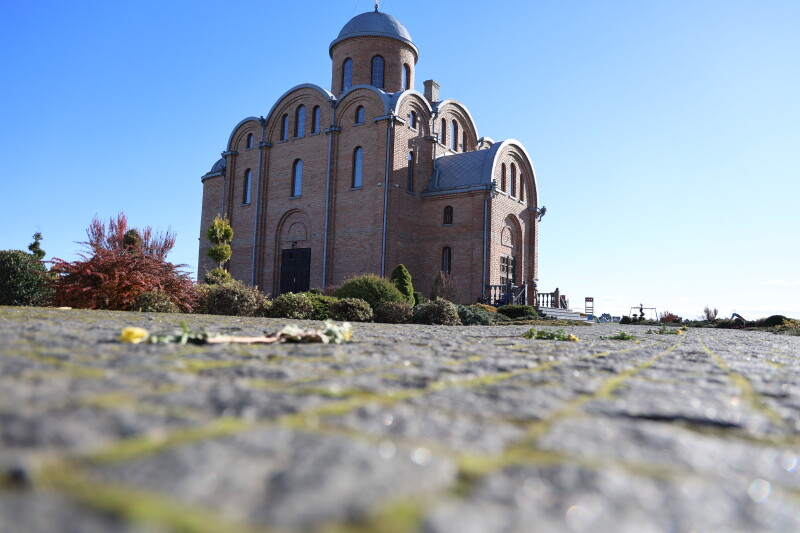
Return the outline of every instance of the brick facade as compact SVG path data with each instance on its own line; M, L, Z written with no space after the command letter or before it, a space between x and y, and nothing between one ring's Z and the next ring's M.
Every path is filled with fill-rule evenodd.
M484 284L500 284L503 257L516 258L516 284L529 283L537 277L537 187L532 163L521 144L512 140L499 143L478 136L477 127L465 106L454 100L437 100L438 84L426 82L428 98L414 89L414 70L418 53L405 29L393 17L377 12L361 14L348 23L331 46L332 70L330 91L311 84L298 85L282 95L265 118L247 118L234 127L222 159L204 176L198 278L215 266L205 254L209 245L204 233L217 213L229 217L234 230L233 255L228 267L234 277L274 295L302 278L302 269L289 262L295 251L308 254L308 288L334 287L353 275L367 273L387 275L401 262L410 270L416 289L429 294L433 277L441 268L444 247L451 249L451 273L460 286L464 304L476 301L484 292ZM373 58L378 54L383 60L383 89L371 85ZM352 86L342 91L343 63L352 60ZM291 194L298 161L302 162L300 194ZM360 184L354 184L355 153L361 148ZM515 168L515 192L511 194L509 172ZM444 211L450 207L453 222L445 223ZM300 129L296 119L304 116ZM411 89L403 90L404 79Z

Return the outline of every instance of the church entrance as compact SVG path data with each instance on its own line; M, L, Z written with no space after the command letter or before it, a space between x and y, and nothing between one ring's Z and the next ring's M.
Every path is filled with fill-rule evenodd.
M281 250L281 269L279 294L291 292L295 293L308 291L310 280L310 270L311 248L294 248Z

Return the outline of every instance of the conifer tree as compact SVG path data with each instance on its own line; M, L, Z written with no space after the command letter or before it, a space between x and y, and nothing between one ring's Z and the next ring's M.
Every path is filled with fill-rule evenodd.
M411 275L403 264L398 264L392 272L390 278L390 280L404 296L408 304L412 306L414 305L414 290Z
M42 250L39 243L43 238L41 232L36 232L33 236L34 241L27 247L36 260L41 261L46 255L44 250Z
M207 237L212 244L207 253L210 258L218 264L220 269L225 262L229 260L232 255L232 250L230 244L234 234L233 230L227 218L223 218L218 215L211 224L207 232Z

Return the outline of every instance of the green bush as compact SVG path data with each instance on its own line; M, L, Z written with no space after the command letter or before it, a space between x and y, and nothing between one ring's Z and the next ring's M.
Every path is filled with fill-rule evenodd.
M364 300L356 298L342 298L335 302L330 307L334 320L361 322L368 322L372 320L373 316L373 311L369 304Z
M497 312L506 316L512 319L521 318L534 317L532 318L538 317L538 313L534 307L529 305L519 305L512 304L508 305L504 305L497 308Z
M422 293L418 291L414 291L413 296L414 297L414 301L413 305L416 306L426 302L423 294Z
M437 325L461 325L456 305L448 301L438 298L415 308L413 319L415 323Z
M5 250L0 252L0 305L27 306L35 306L47 304L52 296L53 292L50 279L47 271L43 264L32 255L19 250Z
M481 304L469 305L471 306L458 305L457 308L459 319L463 325L494 325L500 322L509 322L511 319L505 315L489 311Z
M315 320L322 320L331 319L332 315L329 307L339 299L332 296L326 296L318 292L309 292L305 294L307 295L313 307L313 312L309 318Z
M411 275L403 264L398 264L392 272L390 276L390 280L405 298L406 303L410 305L414 305L414 292Z
M375 321L380 323L403 324L410 322L413 316L412 307L404 302L383 302L375 311Z
M256 288L245 286L241 282L235 281L234 282L217 285L211 285L207 290L205 310L208 314L212 314L232 316L254 316L260 304L260 301L263 296Z
M631 317L626 315L621 317L619 324L631 324L632 322Z
M269 315L275 318L300 319L307 319L311 318L315 310L312 302L306 293L284 293L273 299Z
M774 327L783 325L785 321L790 319L782 315L773 315L766 318L756 320L754 324L748 323L748 326L763 327Z
M206 273L204 280L207 285L217 285L222 284L229 283L233 281L231 274L227 270L217 267Z
M366 301L373 310L377 308L381 303L389 301L404 302L405 298L400 292L389 280L371 274L351 278L343 283L332 295L338 298L358 298Z
M160 291L148 291L139 294L134 301L132 308L135 311L146 312L173 313L179 312L177 306L173 303L168 295Z

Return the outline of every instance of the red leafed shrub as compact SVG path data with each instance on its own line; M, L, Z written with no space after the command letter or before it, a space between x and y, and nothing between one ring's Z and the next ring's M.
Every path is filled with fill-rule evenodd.
M682 322L682 318L679 316L667 311L667 312L660 313L659 318L660 323L678 323Z
M185 265L175 265L164 260L176 241L172 232L161 234L155 233L148 227L140 231L128 228L126 216L120 212L115 219L111 218L107 231L104 224L95 218L87 230L88 241L81 243L89 249L86 253L80 253L81 260L69 262L54 257L52 271L55 276L55 305L94 309L133 310L136 299L143 292L162 292L180 311L190 312L197 296L193 284L188 275L180 270Z

